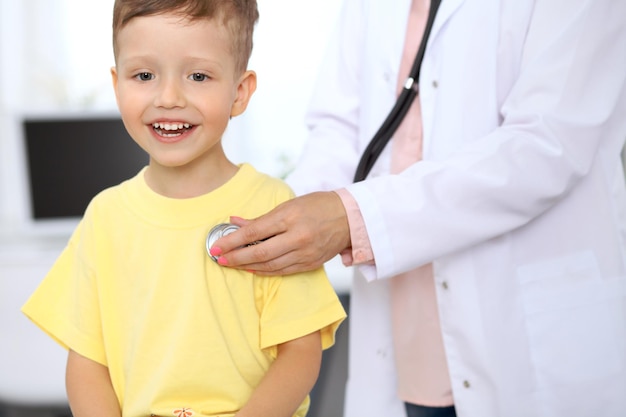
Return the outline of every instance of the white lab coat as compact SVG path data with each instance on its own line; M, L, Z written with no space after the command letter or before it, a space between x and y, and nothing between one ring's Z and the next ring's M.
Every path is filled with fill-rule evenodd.
M626 417L626 194L620 152L626 137L626 0L442 0L421 70L420 89L424 135L424 159L398 176L388 176L389 145L366 182L350 185L360 155L393 104L410 0L346 0L339 27L321 70L308 117L311 133L298 168L288 180L298 193L347 186L360 206L374 250L376 265L359 269L370 282L356 276L352 290L350 358L345 417L403 416L402 405L396 397L385 278L433 261L442 331L458 417Z

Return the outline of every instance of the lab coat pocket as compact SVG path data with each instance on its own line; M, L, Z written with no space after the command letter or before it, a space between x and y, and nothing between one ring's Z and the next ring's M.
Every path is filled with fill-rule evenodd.
M594 380L611 375L621 369L624 346L624 300L626 284L624 278L607 279L601 275L597 260L592 252L585 251L543 262L525 265L518 268L517 273L521 288L522 299L532 361L539 388L547 386L575 384Z

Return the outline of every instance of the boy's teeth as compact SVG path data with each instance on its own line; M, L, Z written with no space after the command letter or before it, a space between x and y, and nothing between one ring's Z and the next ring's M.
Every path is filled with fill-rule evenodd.
M156 122L152 124L154 128L171 131L172 130L179 130L185 128L190 128L191 125L188 123L162 123Z

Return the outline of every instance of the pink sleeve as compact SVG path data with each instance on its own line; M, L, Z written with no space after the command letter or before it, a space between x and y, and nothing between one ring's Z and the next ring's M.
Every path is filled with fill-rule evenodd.
M345 189L334 190L341 199L347 214L351 239L351 248L346 249L341 253L342 261L345 266L349 266L363 264L374 264L374 258L371 246L364 221L357 203L350 193Z

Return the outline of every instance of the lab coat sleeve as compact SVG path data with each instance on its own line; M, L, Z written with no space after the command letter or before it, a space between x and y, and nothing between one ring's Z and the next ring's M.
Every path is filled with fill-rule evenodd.
M585 0L567 1L539 0L535 4L524 46L518 77L500 107L502 123L490 133L469 142L442 158L418 162L400 175L379 177L347 187L358 203L365 220L376 260L375 278L386 278L509 232L526 224L552 207L565 197L590 170L593 164L609 158L599 154L615 155L612 163L616 163L624 138L626 63L626 2L619 0ZM455 122L444 119L446 100L454 100L454 95L439 98L433 121L433 142L451 138L437 137L437 124Z
M321 190L326 191L339 188L351 182L358 162L359 154L356 137L359 114L359 100L358 89L360 73L358 64L360 51L363 14L361 10L363 6L361 1L348 0L343 4L339 19L340 23L331 37L325 58L322 63L306 118L309 136L296 167L286 180L298 195Z

